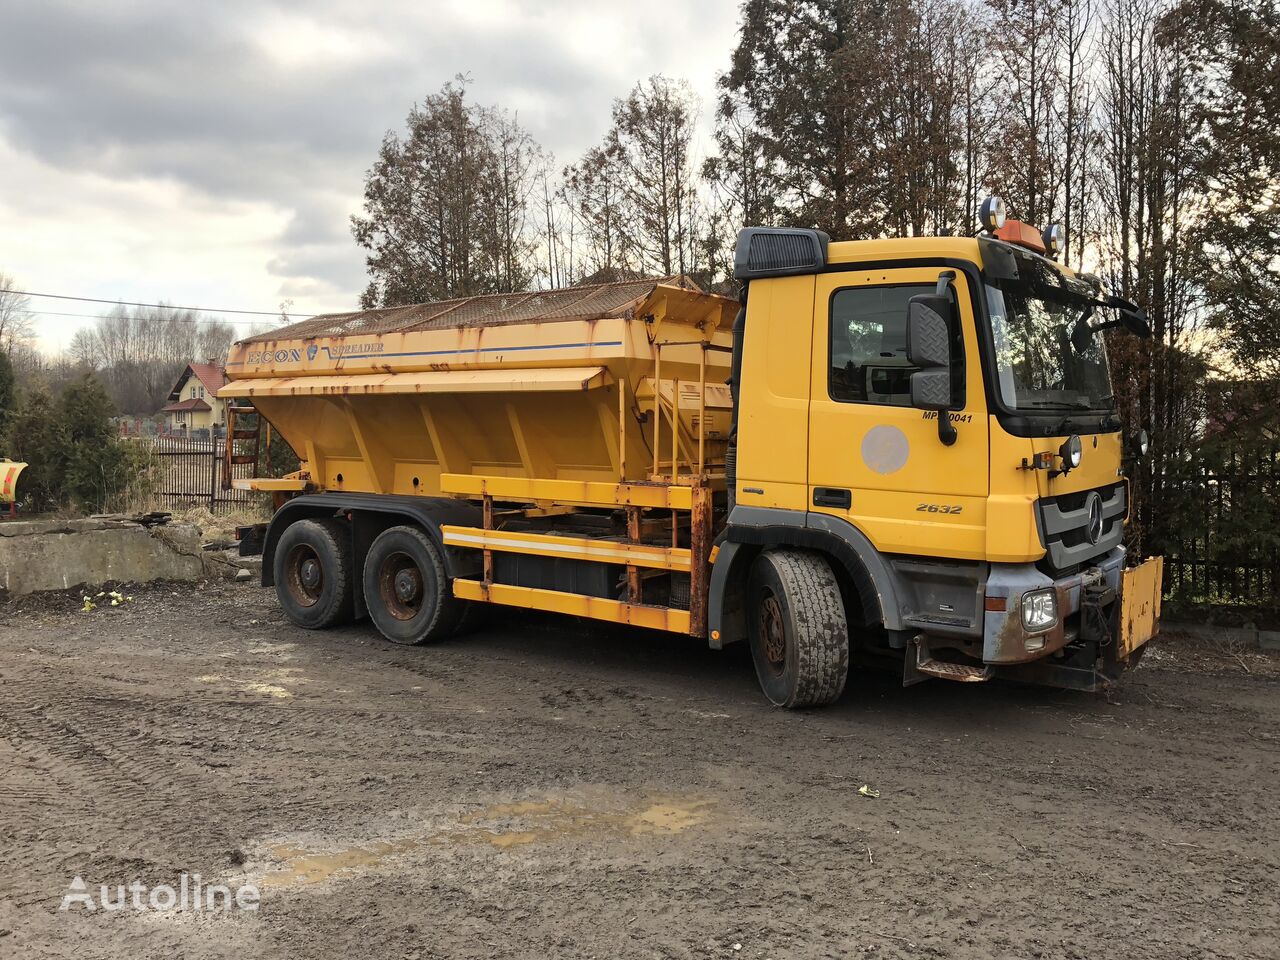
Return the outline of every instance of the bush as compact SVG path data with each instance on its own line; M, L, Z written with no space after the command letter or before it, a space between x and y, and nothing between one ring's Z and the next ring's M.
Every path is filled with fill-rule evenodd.
M19 478L17 491L27 508L37 512L54 508L62 504L66 446L57 406L47 392L40 388L33 388L23 392L6 424L5 434L0 439L0 448L9 459L29 463Z
M5 428L0 447L10 458L30 464L19 479L19 489L29 509L37 511L69 506L85 512L103 512L148 469L140 459L142 452L120 440L111 421L113 407L103 386L93 375L86 375L70 383L57 403L40 387L25 390Z
M95 376L87 375L68 386L61 399L61 413L65 452L65 470L64 497L72 504L89 512L103 511L109 502L125 489L130 479L130 456L111 422L113 408L105 389Z

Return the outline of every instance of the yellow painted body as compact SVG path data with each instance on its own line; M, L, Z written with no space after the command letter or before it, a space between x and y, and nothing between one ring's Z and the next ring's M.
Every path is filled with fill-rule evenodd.
M679 633L688 633L690 624L689 611L631 604L597 597L576 595L551 590L466 580L455 580L455 595L461 599L506 605L584 617Z
M252 489L441 496L533 505L533 509L625 508L712 517L711 494L724 490L724 459L732 413L728 387L732 321L738 303L669 284L658 284L610 316L531 319L527 322L371 332L257 338L232 347L222 397L248 398L303 459L301 473L285 480L239 482ZM943 267L918 265L936 259L982 266L979 243L963 237L831 243L823 273L751 282L739 403L736 500L741 506L828 513L850 521L880 553L1011 564L1036 562L1046 554L1035 520L1037 499L1112 485L1122 475L1120 434L1083 435L1083 464L1063 476L1022 468L1040 452L1056 452L1067 437L1017 437L1006 432L988 405L969 278L955 270L965 361L964 406L950 413L958 438L950 447L939 440L936 414L908 406L834 401L829 387L831 303L840 290L894 285L933 286ZM494 551L578 559L684 574L704 587L709 538L696 550L644 543L486 529L445 527L448 546L483 551L487 571ZM454 581L458 597L687 632L702 622L685 610L496 583L486 579ZM1125 608L1135 619L1126 654L1152 634L1158 613L1159 573L1146 566L1139 580L1124 581L1148 606ZM852 491L849 508L814 506L818 487Z
M830 302L837 291L861 286L934 285L943 267L894 266L892 260L950 259L981 265L978 241L960 237L832 243L828 263L849 265L849 270L753 282L749 296L739 431L737 501L745 505L827 513L849 520L883 553L998 562L1032 562L1046 554L1035 526L1035 499L1114 484L1121 468L1121 439L1118 433L1081 436L1085 453L1080 468L1050 480L1047 470L1021 470L1022 460L1059 449L1067 436L1027 438L1008 435L988 409L968 279L955 270L965 354L965 405L951 415L958 437L949 447L938 440L936 414L911 407L835 401L828 390ZM893 426L906 438L906 456L900 463L877 456L875 429ZM850 489L853 501L848 509L814 506L814 489L826 487ZM857 269L862 262L875 263L874 269Z
M1126 658L1155 635L1158 631L1162 595L1163 557L1153 557L1138 566L1124 571L1121 590L1120 631L1117 654L1120 659Z
M698 472L722 475L731 404L726 386L734 301L660 283L628 309L629 316L562 320L307 339L261 339L235 344L227 360L229 382L220 396L249 399L298 454L308 489L440 496L443 474L605 483L671 477L685 483ZM679 429L673 459L673 405ZM697 440L699 417L705 426L701 448Z
M0 503L13 503L16 499L16 485L18 477L29 464L22 462L16 462L8 460L0 460Z

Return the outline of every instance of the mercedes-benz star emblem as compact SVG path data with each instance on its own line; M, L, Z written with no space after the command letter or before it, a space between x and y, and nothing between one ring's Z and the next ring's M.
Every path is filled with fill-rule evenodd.
M1094 491L1089 494L1086 502L1088 518L1086 532L1086 536L1091 544L1096 545L1101 539L1103 532L1103 516L1102 499L1098 492Z

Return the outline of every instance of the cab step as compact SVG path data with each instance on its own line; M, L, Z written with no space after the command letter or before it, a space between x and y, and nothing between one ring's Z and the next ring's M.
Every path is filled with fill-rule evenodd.
M949 662L936 659L932 656L927 636L921 635L913 638L904 661L903 685L907 686L932 678L944 679L959 682L985 682L991 678L993 669L989 666L976 666Z

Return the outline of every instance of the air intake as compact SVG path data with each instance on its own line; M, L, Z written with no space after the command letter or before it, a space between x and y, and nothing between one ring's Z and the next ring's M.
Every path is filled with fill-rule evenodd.
M734 277L744 281L760 278L812 273L825 266L827 249L830 239L825 233L816 230L752 227L739 232L735 253Z

